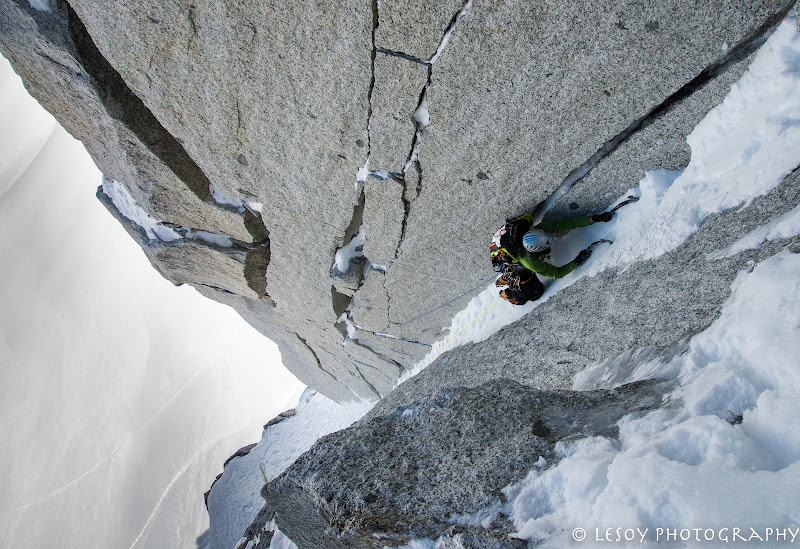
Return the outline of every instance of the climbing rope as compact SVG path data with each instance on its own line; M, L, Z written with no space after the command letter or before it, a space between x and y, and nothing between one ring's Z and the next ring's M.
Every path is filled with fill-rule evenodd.
M441 352L438 353L434 359L434 361L440 357L447 349L452 342L462 333L470 327L474 323L490 310L502 297L498 297L486 308L468 324L452 337L447 343L444 347Z
M403 333L404 326L420 319L472 293L476 290L485 286L495 279L497 275L493 275L493 276L452 299L428 311L400 324L401 356L405 356L404 347L404 343L405 339ZM468 327L479 318L501 298L499 298L487 308L466 327ZM452 340L452 338L445 347L445 350Z
M437 307L410 320L400 324L401 328L405 325L415 321L434 312L467 295L473 292L477 289L484 286L495 279L497 275L496 274L491 277L485 281L470 289L445 303L442 304Z

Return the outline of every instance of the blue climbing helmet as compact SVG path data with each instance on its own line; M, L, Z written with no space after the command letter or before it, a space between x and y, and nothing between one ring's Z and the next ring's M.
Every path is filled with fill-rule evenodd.
M551 235L545 231L540 229L531 229L526 232L522 239L522 246L530 253L539 253L549 249L551 244Z

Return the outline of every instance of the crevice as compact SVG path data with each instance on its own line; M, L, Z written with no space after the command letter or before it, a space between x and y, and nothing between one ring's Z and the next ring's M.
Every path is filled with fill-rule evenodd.
M248 251L245 257L244 268L244 276L248 286L261 298L269 297L266 290L267 284L267 269L270 259L270 244L267 240L265 243Z
M644 116L634 121L620 133L606 142L583 164L571 171L551 195L537 205L533 213L534 223L538 223L552 207L573 185L581 180L604 158L610 154L637 132L645 128L672 110L675 106L706 86L710 81L724 72L732 65L744 59L758 49L771 35L793 6L788 6L778 13L771 15L761 26L746 37L723 57L708 66L692 79L652 109Z
M424 59L401 52L381 47L376 47L375 50L376 52L390 56L397 57L416 63L424 65L429 65L431 64L430 60Z
M308 350L314 358L320 371L327 375L331 378L337 383L345 388L352 393L353 392L334 375L323 367L321 362L318 356L312 347L308 343L305 339L300 336L299 334L295 333L297 338Z
M191 286L196 286L208 288L228 295L237 297L237 298L241 297L240 295L223 288L216 286L208 284L194 283L190 283Z
M368 109L367 132L367 158L368 160L371 152L371 141L370 128L373 114L372 99L376 82L376 61L378 49L376 45L376 36L379 25L379 0L372 0L372 13L373 19L371 61L371 75L368 93Z
M343 244L344 244L350 241L358 234L359 230L363 223L363 214L365 206L365 196L363 188L359 196L358 202L354 207L353 214L350 222L345 230L343 238Z
M347 310L351 304L352 298L342 293L338 292L334 286L332 286L331 289L332 306L337 319L341 317Z
M365 383L375 396L377 400L380 400L382 397L381 393L377 390L375 386L367 380L360 368L358 367L359 362L351 358L354 366L359 375L363 381Z
M406 234L408 220L410 215L411 203L406 196L405 187L404 183L404 189L401 195L402 200L404 208L404 215L401 226L401 232L395 252L395 259L397 259L401 252L401 248L405 238Z
M427 343L412 339L381 332L375 332L361 328L362 327L355 326L356 330L371 334L377 337L381 337L410 343L428 347L432 347L432 345Z
M264 247L269 248L269 241L251 242L242 241L229 236L183 226L178 226L170 223L162 222L162 226L170 228L178 234L182 238L168 241L158 240L156 241L167 245L184 241L198 242L220 250L228 250L246 253Z
M253 237L254 241L259 242L268 241L270 237L270 234L263 221L261 214L247 209L243 215L243 221L245 228Z

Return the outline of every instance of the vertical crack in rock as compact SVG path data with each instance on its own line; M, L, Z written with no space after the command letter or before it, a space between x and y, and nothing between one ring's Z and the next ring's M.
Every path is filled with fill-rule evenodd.
M407 161L403 169L404 180L409 170L413 168L415 163L421 169L418 159L418 147L421 140L422 132L430 124L430 119L428 107L427 94L428 88L431 84L432 76L432 67L429 67L427 81L420 95L417 107L411 117L414 123L416 129L411 146ZM416 189L416 196L418 196L421 190L419 183Z
M402 185L401 199L403 206L403 215L400 225L400 234L394 250L394 260L399 257L406 234L412 201L418 197L421 192L421 167L417 157L417 149L422 132L429 122L427 106L427 90L431 82L433 64L442 54L460 19L468 13L473 0L466 0L459 11L454 14L440 41L435 54L429 59L420 59L401 52L392 51L378 46L377 37L380 21L380 0L372 0L373 22L371 64L371 79L368 94L368 155L366 164L359 171L357 185L362 185L362 195L369 176L373 176L383 179L393 179ZM415 130L409 153L401 173L393 173L381 170L369 170L369 162L372 152L372 121L374 113L373 101L376 88L376 66L378 53L399 57L428 67L426 82L420 94L415 111L410 114L414 123ZM336 272L343 270L341 262L336 261L331 272L333 278L340 278L342 273ZM396 364L401 372L403 366L375 350L362 345L373 353ZM365 280L363 276L359 281L354 293L359 291ZM387 290L387 309L391 310L391 298ZM346 331L343 326L337 324L337 328L343 335ZM414 182L409 181L415 171L417 176ZM349 310L352 304L352 297L345 309Z
M399 257L401 248L405 237L411 202L408 191L406 178L408 171L416 165L420 173L415 190L416 194L414 198L418 197L421 191L421 179L422 168L418 160L417 152L422 132L430 123L427 99L427 92L432 80L433 65L443 53L452 34L455 30L460 20L468 13L471 8L473 0L466 0L461 9L453 17L441 40L436 52L430 59L424 60L398 52L382 49L377 50L390 55L395 55L416 62L428 65L428 77L427 82L420 95L417 108L412 115L416 129L408 159L404 167L402 181L404 186L403 199L405 213L402 223L401 236L396 249L395 258Z
M335 375L324 368L318 356L312 347L308 343L305 339L295 332L297 339L307 348L314 358L320 371L327 375L337 383L347 389L347 391L356 396L349 388L338 379Z
M368 92L368 109L367 132L367 166L369 161L369 157L371 150L371 140L370 129L373 113L372 99L375 87L376 77L376 61L378 49L376 43L376 35L379 24L379 0L372 0L372 12L373 18L371 64L371 75L370 86Z
M679 103L704 87L714 78L724 72L732 65L742 60L759 48L772 34L780 22L793 7L789 6L770 17L758 28L734 47L730 49L726 55L710 65L642 117L634 121L620 133L604 143L586 162L571 171L551 195L538 204L533 214L534 223L538 223L559 199L576 183L581 180L602 160L633 135L666 114Z
M401 196L402 198L404 209L404 215L401 226L401 232L396 249L395 254L395 259L397 259L401 252L401 248L405 238L406 234L407 224L410 213L411 205L410 201L406 198L405 187L405 182L404 185L404 191Z
M412 62L427 65L432 65L437 61L444 51L451 36L457 26L459 21L468 13L471 8L473 0L467 0L459 11L453 17L438 46L436 51L433 56L427 59L422 58L399 51L381 47L377 47L377 51L381 53L405 59Z
M363 381L374 395L377 400L380 400L382 397L381 393L377 390L375 386L365 377L363 373L359 367L359 362L353 359L353 363L359 375Z
M427 98L427 91L432 79L432 66L429 66L428 77L427 82L420 95L417 108L411 116L416 127L416 131L413 139L408 159L403 169L403 173L402 182L404 190L402 196L405 213L402 222L401 235L396 248L395 259L399 257L402 245L405 237L412 199L408 187L408 178L410 170L415 168L418 172L417 177L417 183L415 187L413 199L417 198L421 192L422 188L422 168L418 158L418 148L424 128L428 126L430 121L429 116Z

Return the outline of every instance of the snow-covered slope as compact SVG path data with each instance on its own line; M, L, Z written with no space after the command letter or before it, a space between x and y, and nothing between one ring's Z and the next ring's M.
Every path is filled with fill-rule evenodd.
M81 145L68 136L29 96L5 59L0 59L0 296L0 480L4 490L0 510L0 547L166 548L190 547L208 524L203 496L227 455L257 437L264 419L287 407L302 386L282 368L277 349L228 308L201 297L192 287L175 287L154 272L141 250L94 197L102 178Z
M547 547L563 547L572 537L588 536L587 541L617 540L618 530L638 529L649 544L678 539L691 542L764 541L793 541L800 532L800 431L796 419L800 390L800 254L784 251L758 264L752 272L742 272L733 284L733 292L719 318L705 331L691 339L687 351L670 361L649 360L624 379L615 379L615 385L655 376L678 379L679 387L665 399L675 403L639 418L630 417L620 422L619 440L598 437L560 444L561 462L544 472L533 470L526 479L504 490L509 506L503 510L511 517L522 539L547 539ZM596 388L594 381L619 373L614 369L630 363L611 360L583 370L576 381L576 389Z
M351 403L339 404L311 390L307 390L302 396L295 410L295 415L265 428L261 441L245 456L232 459L226 466L223 476L214 485L209 495L208 504L211 526L210 539L212 547L234 547L263 506L263 499L260 494L264 479L271 480L278 476L319 439L328 434L349 426L370 410L375 402ZM254 479L254 472L259 474Z

